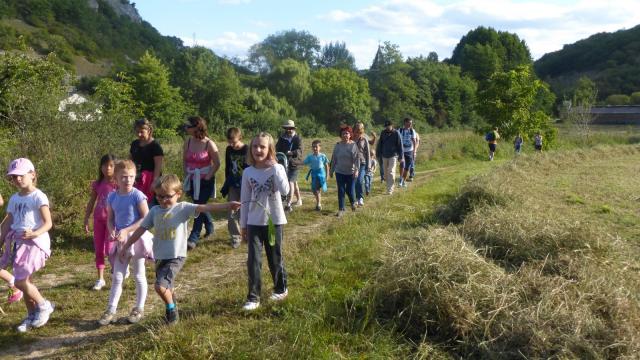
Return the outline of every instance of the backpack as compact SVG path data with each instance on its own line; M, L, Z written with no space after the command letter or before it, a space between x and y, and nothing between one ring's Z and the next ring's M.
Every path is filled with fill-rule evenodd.
M288 168L288 159L285 153L281 152L277 152L276 155L276 161L284 167L286 171Z
M486 133L485 138L486 141L494 141L495 139L495 133L492 131Z

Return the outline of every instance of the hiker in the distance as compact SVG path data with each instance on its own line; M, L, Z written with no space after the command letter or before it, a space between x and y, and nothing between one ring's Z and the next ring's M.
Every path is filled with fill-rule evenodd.
M291 211L293 194L296 196L296 206L302 206L302 200L297 179L299 172L299 168L303 160L302 143L301 137L296 132L295 124L293 120L288 120L281 126L284 130L283 134L279 137L275 147L276 152L280 152L286 154L288 162L288 168L286 170L289 183L289 192L287 195L287 202L285 208L286 211Z
M543 139L542 135L538 132L534 137L534 146L536 151L538 152L542 152L543 143Z
M497 145L497 140L501 138L498 132L498 128L497 127L490 131L485 135L485 139L487 142L489 146L489 161L493 161Z
M402 139L403 152L404 166L400 168L402 169L399 181L399 186L403 187L407 187L406 181L408 177L410 169L414 164L417 146L417 136L415 131L412 127L414 121L408 117L404 119L402 128L398 129Z
M516 155L520 154L522 145L523 143L523 139L521 135L519 134L515 136L514 143L514 150L516 154Z
M365 133L364 124L359 121L355 123L353 130L353 140L358 151L358 157L360 165L358 171L358 175L355 181L355 187L356 205L360 207L364 205L365 187L365 176L371 166L370 159L369 139Z

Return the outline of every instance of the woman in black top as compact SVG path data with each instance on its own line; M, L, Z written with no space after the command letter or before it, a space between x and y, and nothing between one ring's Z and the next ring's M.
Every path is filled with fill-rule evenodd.
M162 174L164 157L163 149L160 145L153 137L153 127L149 120L143 118L135 121L134 126L135 131L138 138L131 143L130 150L130 158L136 165L137 170L136 179L134 186L145 194L148 198L148 203L156 203L152 188L152 182Z

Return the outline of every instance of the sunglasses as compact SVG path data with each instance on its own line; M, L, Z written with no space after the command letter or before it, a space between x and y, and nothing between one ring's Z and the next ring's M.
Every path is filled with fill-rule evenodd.
M170 194L164 195L156 194L156 198L159 200L168 200L174 197L177 193L172 193L174 194Z

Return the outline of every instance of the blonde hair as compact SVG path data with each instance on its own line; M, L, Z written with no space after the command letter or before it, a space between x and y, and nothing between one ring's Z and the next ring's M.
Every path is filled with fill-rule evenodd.
M180 180L176 175L172 174L166 174L168 175L163 175L159 177L153 182L152 186L153 190L157 193L161 191L161 190L166 193L173 191L180 194L182 193L182 184Z
M132 170L136 171L136 166L133 161L129 160L119 160L121 161L116 161L114 168L114 174L117 174L125 170Z
M249 149L247 157L247 163L251 166L255 166L256 162L253 156L253 150L252 152L253 145L256 140L260 138L266 138L268 143L268 147L267 160L275 160L275 153L276 155L274 139L269 133L265 132L261 132L251 140Z

